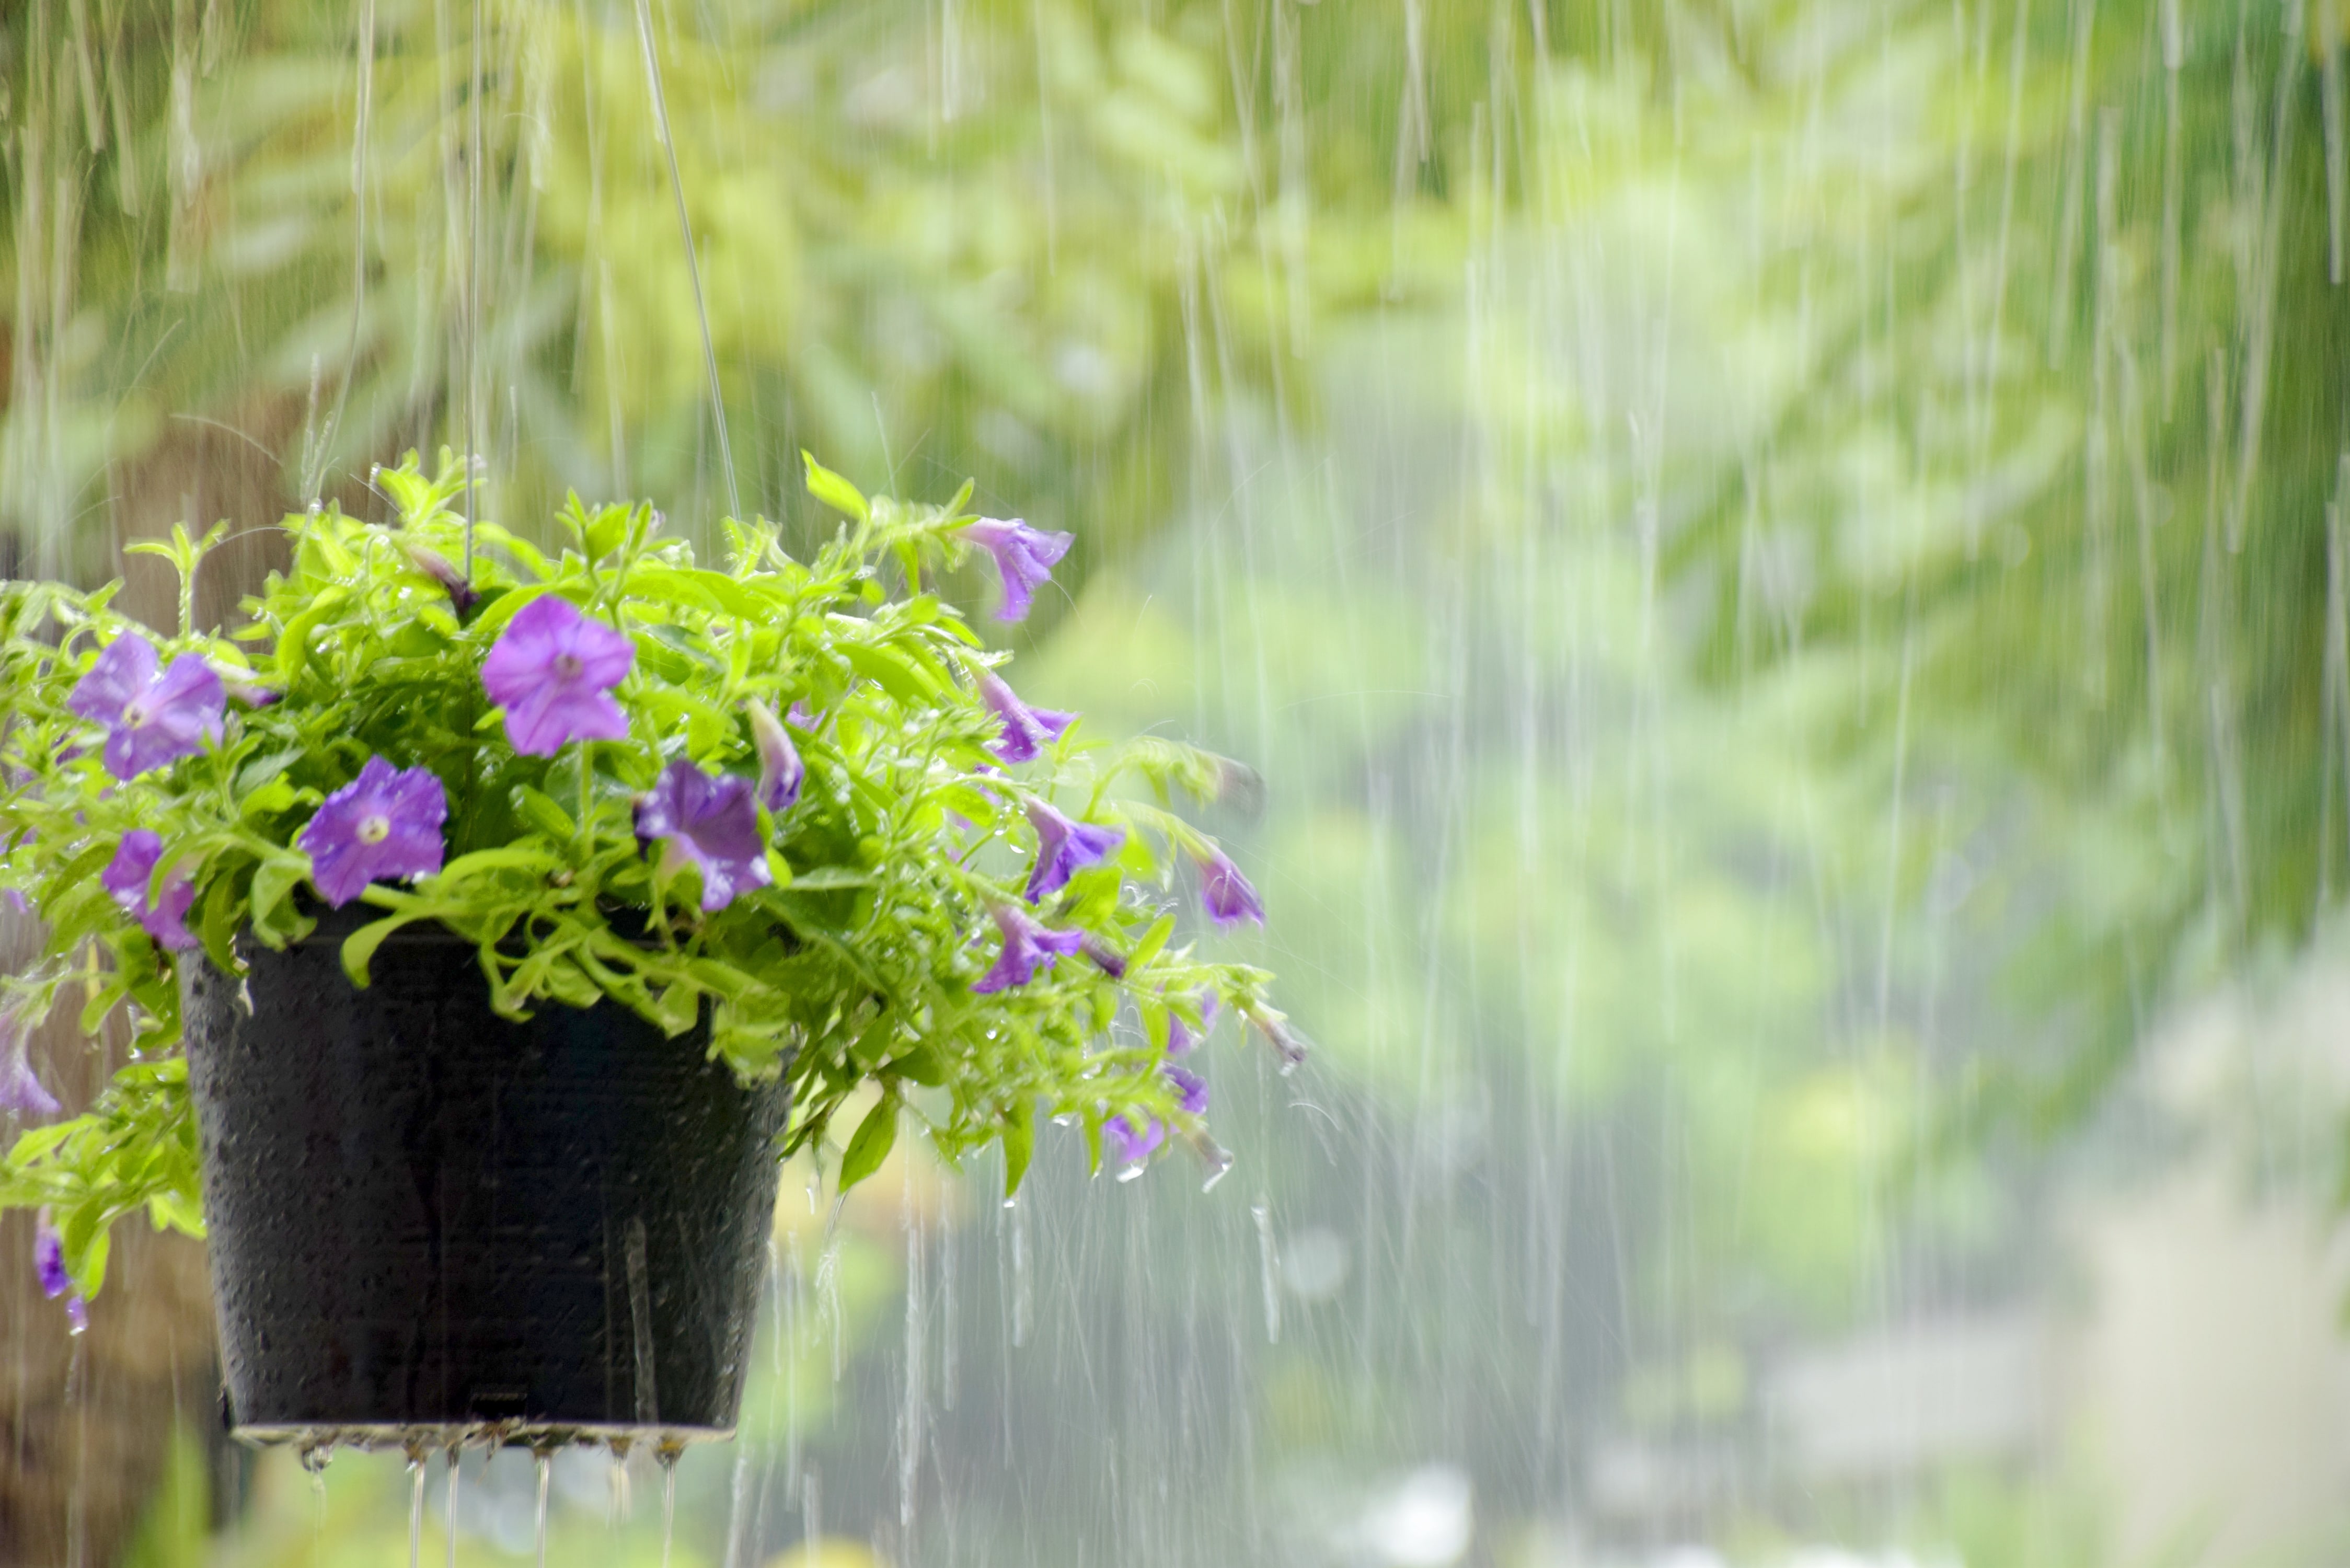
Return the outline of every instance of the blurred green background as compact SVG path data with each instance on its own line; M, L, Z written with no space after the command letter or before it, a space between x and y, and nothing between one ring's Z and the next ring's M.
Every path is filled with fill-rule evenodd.
M0 20L8 247L1 260L0 553L15 575L127 576L132 604L165 603L131 540L328 500L370 515L369 464L445 444L488 454L484 509L527 529L563 494L650 496L698 537L733 503L811 531L801 446L872 491L950 494L1078 538L1018 644L1022 690L1116 733L1161 729L1244 759L1266 781L1261 808L1222 821L1273 910L1262 953L1319 1052L1286 1081L1228 1033L1211 1050L1217 1121L1242 1163L1206 1196L1179 1161L1120 1188L1050 1148L1019 1208L995 1209L985 1173L895 1172L833 1229L789 1171L764 1360L739 1440L681 1468L673 1562L1553 1563L1957 1562L1978 1565L2333 1562L2350 1453L2332 1235L2350 1029L2334 912L2350 872L2350 437L2343 9L2327 0L18 0ZM111 1293L77 1349L17 1284L0 1361L18 1369L0 1549L154 1563L402 1561L411 1494L396 1461L338 1459L321 1498L286 1458L240 1459L209 1431L200 1318L161 1373ZM554 1557L659 1561L659 1475L567 1459L554 1490ZM474 1458L460 1482L457 1562L530 1554L530 1462ZM270 562L255 531L204 587L218 619ZM425 1550L445 1551L445 1473L433 1468Z

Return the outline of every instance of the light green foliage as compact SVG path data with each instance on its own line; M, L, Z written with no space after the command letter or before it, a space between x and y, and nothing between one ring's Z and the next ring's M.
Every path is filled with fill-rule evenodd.
M855 515L806 563L785 555L770 526L730 524L726 567L702 567L650 507L567 505L559 518L567 545L552 556L486 519L473 527L475 603L460 609L418 553L465 558L459 464L428 479L412 462L377 477L401 514L394 528L358 522L331 508L287 518L292 568L272 578L230 638L181 632L162 655L196 654L276 700L236 706L217 745L123 784L108 775L68 697L103 646L131 629L99 594L16 584L5 590L8 860L0 876L47 924L47 961L13 982L10 1005L37 1018L86 976L85 1031L124 1008L135 1058L87 1116L24 1135L6 1168L0 1200L52 1207L83 1290L102 1280L107 1224L143 1204L161 1224L200 1225L179 1019L178 960L157 946L96 880L127 831L155 830L165 846L153 886L184 874L196 890L190 920L211 963L235 973L240 932L276 948L315 927L298 831L322 801L376 755L438 775L450 799L443 868L404 888L375 883L361 897L383 914L345 940L343 964L359 985L381 939L410 922L434 921L474 942L497 1011L622 1004L676 1035L708 1017L712 1048L747 1077L785 1075L795 1106L784 1154L820 1143L843 1100L867 1082L884 1090L840 1157L844 1188L878 1168L909 1112L950 1160L1003 1137L1016 1186L1037 1113L1081 1119L1097 1143L1106 1116L1159 1117L1212 1149L1160 1074L1168 994L1187 1011L1200 992L1266 1018L1262 971L1195 961L1161 904L1178 851L1205 852L1202 836L1164 808L1173 788L1211 800L1225 764L1160 739L1110 751L1066 732L1039 763L1004 771L989 750L1001 723L975 690L977 673L1000 661L920 579L957 555L962 511L865 497L810 462L811 488ZM757 771L748 705L806 706L799 799L762 821L774 882L707 914L636 837L634 802L681 758L708 771ZM558 595L634 641L634 667L615 692L631 724L628 741L570 743L552 759L516 754L482 684L482 660L520 607ZM1088 952L988 996L972 990L997 948L989 911L1022 900L1029 801L1057 798L1068 811L1128 828L1116 862L1080 870L1037 914L1087 934ZM1157 789L1161 805L1116 799L1110 786L1128 771ZM172 546L191 574L209 540Z
M162 1473L122 1557L123 1568L203 1568L213 1560L210 1546L212 1502L204 1447L195 1433L182 1422L173 1422L164 1448Z
M682 497L716 483L699 327L670 183L674 150L745 494L778 509L797 492L801 445L879 484L909 461L985 476L982 494L1019 493L1033 517L1088 518L1088 550L1134 540L1170 499L1189 421L1180 356L1184 291L1231 273L1249 301L1232 325L1250 344L1278 329L1305 276L1295 247L1274 292L1258 286L1264 244L1232 206L1272 158L1229 118L1230 47L1221 5L1195 2L1155 17L1083 0L969 5L944 55L931 5L801 0L653 8L672 140L659 137L630 0L490 0L485 16L481 275L469 288L471 42L465 8L377 0L366 71L347 0L256 0L203 6L189 26L126 6L120 45L97 49L102 109L119 110L127 140L21 62L83 41L29 16L5 57L21 119L55 130L25 144L25 156L102 164L88 203L20 212L16 181L0 196L24 249L0 257L0 280L44 296L51 255L68 257L82 306L141 322L121 340L49 339L47 320L23 328L16 368L43 395L7 407L0 518L38 543L47 575L100 574L97 556L57 524L112 462L137 462L176 435L170 415L295 425L280 453L293 494L350 494L371 462L411 443L463 442L468 374L506 514L536 514L574 484Z

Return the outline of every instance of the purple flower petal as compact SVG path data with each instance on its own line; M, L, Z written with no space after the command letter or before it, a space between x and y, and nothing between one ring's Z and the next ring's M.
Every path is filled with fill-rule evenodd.
M1077 822L1040 800L1031 800L1026 806L1027 816L1038 837L1038 851L1025 889L1025 898L1032 904L1066 886L1074 872L1102 862L1125 841L1123 829Z
M125 632L101 652L90 670L81 677L68 699L68 707L78 716L108 726L118 721L122 709L153 684L160 669L159 657L151 643L136 632Z
M31 1031L38 1021L25 1002L20 1002L0 1012L0 1110L30 1116L54 1116L61 1108L59 1102L48 1093L33 1071L27 1056Z
M65 1263L62 1238L47 1210L43 1209L37 1216L33 1257L36 1277L45 1295L52 1300L64 1295L72 1283Z
M1167 1053L1170 1056L1188 1054L1213 1027L1220 1004L1218 997L1212 991L1202 989L1193 994L1201 1020L1200 1034L1196 1037L1180 1018L1170 1012L1169 1015L1169 1035Z
M120 907L137 919L144 930L160 944L172 950L190 950L200 944L183 923L196 892L185 869L176 867L168 878L160 900L150 902L152 874L164 851L161 838L150 829L136 829L125 835L116 855L99 879Z
M1161 1070L1179 1093L1179 1104L1186 1113L1197 1116L1205 1113L1209 1100L1209 1089L1205 1080L1199 1075L1180 1066L1168 1065Z
M1259 896L1235 865L1219 849L1206 856L1198 857L1203 903L1209 914L1218 927L1229 927L1243 919L1263 925L1265 914Z
M1003 940L997 961L972 988L975 992L990 993L1031 983L1039 969L1050 969L1059 957L1076 952L1086 940L1083 930L1055 930L1043 926L1012 905L998 905L992 911Z
M159 657L151 644L137 633L125 632L109 646L69 694L67 706L75 713L105 727L104 761L109 774L125 781L197 751L221 732L226 698L220 676L197 654L182 654L159 674Z
M1006 683L988 670L980 672L978 685L986 704L1003 721L1003 734L992 750L1006 764L1028 762L1064 732L1075 716L1050 710L1032 708L1021 701Z
M987 550L993 556L1004 593L996 618L1005 622L1019 622L1030 611L1035 589L1050 580L1051 567L1064 557L1074 541L1069 533L1046 533L1030 527L1020 520L982 519L961 530L961 537Z
M532 601L515 615L483 663L482 680L492 700L505 710L505 732L517 753L551 757L571 740L625 740L629 732L626 714L609 694L632 667L634 646L624 634L586 617L566 599L548 594Z
M766 705L754 701L747 705L753 734L762 767L756 799L772 813L780 813L797 802L805 779L806 767L784 726Z
M772 878L749 781L734 775L710 775L683 759L670 764L653 791L638 801L634 828L640 842L666 841L665 864L670 869L687 862L698 867L702 879L701 907L706 913L723 909L743 892L771 884Z
M1166 1127L1156 1116L1144 1116L1139 1130L1122 1115L1105 1119L1102 1128L1105 1151L1111 1163L1129 1167L1140 1165L1164 1141Z
M1208 1102L1208 1087L1204 1080L1195 1074L1182 1067L1170 1064L1162 1068L1162 1073L1179 1092L1179 1102L1184 1111L1194 1116L1204 1115Z
M297 836L296 845L312 857L312 882L329 905L338 908L356 898L370 882L382 877L419 877L440 871L443 855L442 830L448 810L445 791L439 778L423 766L397 771L381 756L371 756L356 780L328 796Z

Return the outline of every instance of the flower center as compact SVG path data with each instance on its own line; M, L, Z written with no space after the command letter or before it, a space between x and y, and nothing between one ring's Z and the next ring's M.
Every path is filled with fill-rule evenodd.
M563 652L554 659L554 670L558 678L567 680L576 680L582 674L584 667L579 658L572 652Z
M388 816L379 813L363 817L357 829L356 836L359 843L369 845L379 844L388 837L390 826Z
M150 718L149 711L143 701L134 700L124 706L121 716L125 726L137 729L144 725Z

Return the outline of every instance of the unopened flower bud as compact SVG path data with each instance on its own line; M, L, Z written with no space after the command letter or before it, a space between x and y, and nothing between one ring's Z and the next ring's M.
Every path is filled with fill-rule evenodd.
M766 704L754 700L745 705L760 762L760 776L756 793L759 803L772 813L780 813L794 805L799 797L806 771L785 726Z
M478 600L478 592L457 567L437 553L422 545L411 543L405 546L408 556L416 568L440 584L449 595L454 610L461 617L467 613Z

